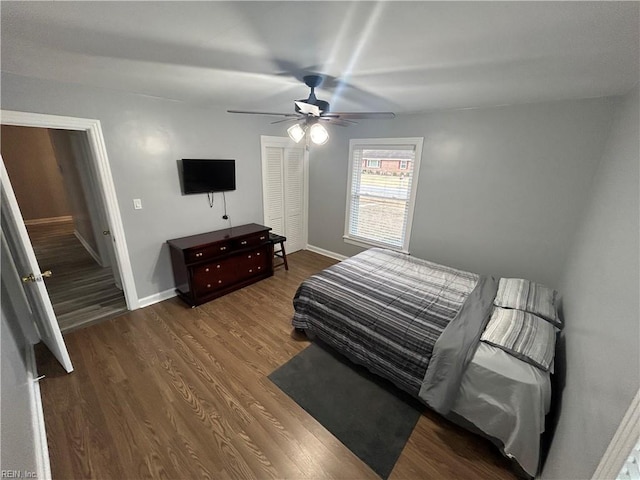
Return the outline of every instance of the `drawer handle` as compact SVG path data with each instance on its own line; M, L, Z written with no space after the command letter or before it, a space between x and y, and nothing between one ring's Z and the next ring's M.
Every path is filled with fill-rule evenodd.
M209 272L209 268L207 268L206 267L205 272Z
M249 269L249 273L252 273L254 271L251 269Z
M264 240L265 238L265 236L261 236L260 239L260 240Z
M257 267L258 270L261 270L261 267Z
M215 267L219 269L220 268L222 267L220 266L219 264Z
M221 284L223 282L220 280L218 280L218 284Z
M246 245L247 243L247 241L242 241L241 243L242 245Z
M207 284L207 288L211 288L211 284Z
M248 255L248 259L251 259L252 257L252 255Z
M223 251L227 249L227 248L228 247L224 246L219 248L221 249L219 250Z
M258 256L259 256L262 254L259 252L255 254Z
M204 254L202 253L196 253L195 255L196 257L200 257Z

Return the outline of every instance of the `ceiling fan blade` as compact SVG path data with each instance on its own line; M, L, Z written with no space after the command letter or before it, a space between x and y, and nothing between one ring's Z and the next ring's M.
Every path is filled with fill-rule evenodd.
M357 125L357 122L341 120L342 119L327 119L331 125L335 125L339 126L346 127L353 125Z
M295 117L297 118L286 118L281 120L277 120L272 122L269 123L271 124L276 124L290 122L295 122L299 120L299 117Z
M330 117L344 119L391 119L395 118L395 114L392 112L330 112L321 116Z
M323 120L328 122L332 124L343 126L356 125L359 123L352 120L339 118L335 118L323 116L322 116L318 119Z
M287 113L267 112L255 111L233 110L227 110L227 113L243 114L264 115L280 116L291 117L297 117L298 115L299 114L291 113Z

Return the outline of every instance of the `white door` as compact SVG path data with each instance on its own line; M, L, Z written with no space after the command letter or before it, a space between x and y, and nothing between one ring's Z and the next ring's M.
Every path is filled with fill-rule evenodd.
M24 279L23 286L40 337L68 373L74 370L65 344L38 264L13 190L3 161L0 156L1 204L1 229L5 238L19 274Z
M284 148L283 165L284 191L284 202L285 236L287 237L286 250L292 253L296 251L304 249L306 243L304 234L305 230L304 199L304 148Z
M262 153L264 224L272 228L273 232L287 237L286 248L287 254L306 248L306 153L304 148L297 146L288 138L272 137L261 136Z

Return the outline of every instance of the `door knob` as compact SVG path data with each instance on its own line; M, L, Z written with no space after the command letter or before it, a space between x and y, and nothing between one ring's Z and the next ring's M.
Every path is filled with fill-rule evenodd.
M29 282L33 282L37 281L33 273L31 273L27 276L22 277L22 281L26 283ZM48 270L41 273L41 277L45 277L48 278L52 276L52 270Z
M109 230L105 230L101 233L103 233L103 235L108 236L106 235L110 235L110 231Z

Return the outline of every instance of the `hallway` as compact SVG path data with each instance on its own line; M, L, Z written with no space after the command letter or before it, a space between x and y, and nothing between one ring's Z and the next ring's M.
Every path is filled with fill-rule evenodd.
M123 292L115 286L111 268L102 268L90 255L75 236L73 221L55 223L28 225L27 229L42 271L49 270L53 272L51 277L45 279L47 289L62 332L66 333L78 328L119 316L128 310Z

